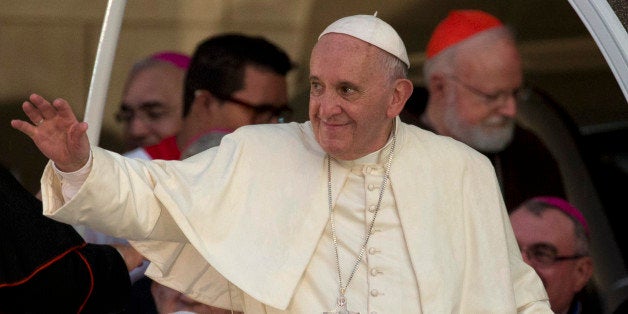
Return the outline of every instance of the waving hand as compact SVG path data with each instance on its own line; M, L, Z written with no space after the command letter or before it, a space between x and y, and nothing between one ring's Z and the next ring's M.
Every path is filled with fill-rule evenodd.
M21 120L11 120L12 127L22 132L30 137L38 148L45 156L53 161L58 169L65 172L71 172L80 169L88 160L90 152L90 146L86 131L88 127L87 123L78 121L68 102L62 99L56 99L51 103L39 95L32 94L22 107L31 123Z

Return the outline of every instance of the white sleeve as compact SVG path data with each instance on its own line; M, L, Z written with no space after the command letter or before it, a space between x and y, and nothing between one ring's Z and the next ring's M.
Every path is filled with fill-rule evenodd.
M55 172L61 183L61 189L64 202L65 204L72 199L76 195L83 184L86 180L91 170L92 166L92 153L90 149L89 157L86 164L80 169L76 171L72 172L64 172L58 169L53 162L53 168Z

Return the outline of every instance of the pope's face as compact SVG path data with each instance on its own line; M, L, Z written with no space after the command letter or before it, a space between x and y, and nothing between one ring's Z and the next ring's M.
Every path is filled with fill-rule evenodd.
M323 149L333 157L346 160L352 160L366 155L383 147L391 131L393 118L396 114L389 109L393 99L394 87L388 76L382 69L378 48L348 35L332 33L322 36L313 49L310 60L310 89L309 116L316 139Z

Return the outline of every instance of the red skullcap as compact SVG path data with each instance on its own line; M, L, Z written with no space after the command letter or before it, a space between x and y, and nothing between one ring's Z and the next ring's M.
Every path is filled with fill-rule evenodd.
M178 52L170 51L165 51L159 52L151 56L151 59L167 62L181 69L187 70L188 69L191 58L184 54Z
M562 198L549 196L541 196L539 197L535 197L533 200L541 202L547 205L557 209L561 211L569 216L573 218L581 224L584 229L585 233L589 236L589 230L587 222L584 216L578 209Z
M495 27L503 25L501 21L495 17L485 12L478 10L456 10L450 12L448 16L437 25L427 45L427 59L431 58L439 53L443 50L468 38L476 34Z

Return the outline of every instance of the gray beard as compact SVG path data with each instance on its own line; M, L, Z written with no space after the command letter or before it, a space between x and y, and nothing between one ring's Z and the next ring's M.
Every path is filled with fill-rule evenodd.
M512 140L514 133L515 124L513 119L500 116L493 116L488 118L478 125L473 125L465 123L458 118L454 108L450 107L451 109L446 112L445 117L445 122L453 138L458 140L483 153L494 153L502 151L509 145Z

